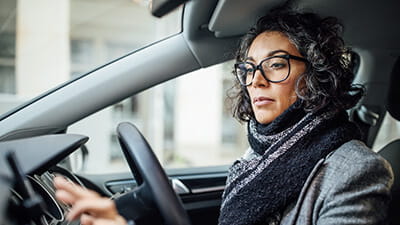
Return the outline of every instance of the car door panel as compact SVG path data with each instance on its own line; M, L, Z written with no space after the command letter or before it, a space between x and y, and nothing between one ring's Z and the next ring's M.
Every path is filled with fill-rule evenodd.
M225 184L227 175L227 166L220 166L218 167L211 167L179 169L167 170L167 173L175 190L178 194L182 202L185 209L188 213L193 225L208 225L217 224L221 199ZM137 185L136 181L132 177L131 173L125 172L127 173L110 174L96 175L80 174L78 175L82 182L90 188L100 191L103 195L115 197L119 195L133 190Z

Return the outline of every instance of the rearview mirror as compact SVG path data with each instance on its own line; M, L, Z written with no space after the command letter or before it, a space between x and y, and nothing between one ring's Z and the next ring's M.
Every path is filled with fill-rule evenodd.
M170 12L176 8L180 5L188 1L189 0L151 0L150 3L151 14L157 17L161 17L165 15Z

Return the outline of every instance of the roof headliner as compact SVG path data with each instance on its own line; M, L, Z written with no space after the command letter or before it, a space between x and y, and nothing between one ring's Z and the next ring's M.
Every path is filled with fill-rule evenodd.
M297 0L293 1L289 0L288 4L303 10L313 11L325 16L334 16L339 18L345 26L345 31L344 36L347 43L355 47L382 48L399 49L400 31L399 27L400 15L398 11L400 8L400 1L396 0L387 0L383 3L375 0ZM243 7L243 1L237 0L220 0L216 8L213 13L208 25L209 30L213 32L216 37L225 37L236 36L244 33L255 23L256 19L263 15L268 10L285 2L277 0L254 0L246 2L246 7Z

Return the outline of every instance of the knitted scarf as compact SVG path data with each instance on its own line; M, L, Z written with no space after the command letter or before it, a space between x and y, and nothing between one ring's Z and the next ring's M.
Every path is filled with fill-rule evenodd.
M321 110L314 113L307 113L300 107L301 103L297 101L271 123L266 125L250 120L248 124L248 138L250 146L257 156L250 159L241 159L234 162L229 171L226 188L223 194L219 221L219 225L243 225L264 224L279 223L281 213L288 205L296 200L308 176L318 161L343 144L351 140L360 138L360 133L356 125L350 122L345 111Z

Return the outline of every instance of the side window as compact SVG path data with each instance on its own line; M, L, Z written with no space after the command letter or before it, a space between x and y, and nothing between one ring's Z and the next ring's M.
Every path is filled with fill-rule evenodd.
M245 126L232 118L231 111L227 106L226 99L226 94L233 84L233 78L231 71L232 61L198 70L152 88L122 101L99 112L71 126L68 132L88 135L90 139L87 145L89 156L83 172L90 173L102 173L124 171L128 171L116 135L116 125L123 121L129 121L138 127L149 142L163 166L167 168L181 168L223 165L230 164L244 152L247 147ZM72 156L72 161L79 160Z
M60 84L94 69L144 46L178 33L182 30L181 26L183 7L179 7L162 18L157 18L151 15L148 9L151 0L52 0L30 1L1 0L0 15L0 114L6 112L28 100Z

